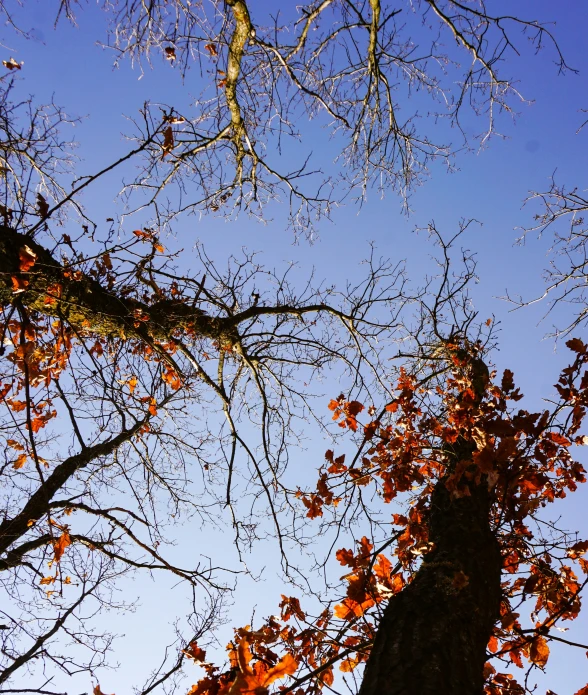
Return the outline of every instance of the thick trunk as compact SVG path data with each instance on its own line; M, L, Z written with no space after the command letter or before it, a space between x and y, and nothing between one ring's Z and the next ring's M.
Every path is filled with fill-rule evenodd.
M490 497L486 484L471 487L471 496L453 499L442 480L437 486L432 497L430 523L430 539L436 547L425 559L411 584L391 600L384 613L366 669L360 695L480 695L483 691L483 668L486 658L486 647L499 612L501 589L501 559L497 541L490 529L489 518Z

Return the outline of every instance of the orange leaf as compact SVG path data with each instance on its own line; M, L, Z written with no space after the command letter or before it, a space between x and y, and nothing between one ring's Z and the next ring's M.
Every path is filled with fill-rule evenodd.
M298 662L296 658L290 654L288 652L276 665L269 669L264 679L263 685L267 686L277 680L293 674L297 670Z
M24 292L29 285L29 281L25 279L14 276L11 276L12 284L13 294L18 294Z
M332 685L334 680L333 669L331 667L321 672L319 677L322 682L323 683L328 686Z
M491 636L488 644L488 648L491 653L496 653L498 650L498 642L496 637L495 636Z
M36 262L37 258L37 254L27 245L24 246L19 249L19 268L21 272L27 272L33 267Z
M588 684L582 688L573 695L588 695Z
M105 695L101 690L100 686L101 685L97 684L96 685L93 689L93 695Z
M71 544L71 539L67 527L63 527L63 531L61 536L54 542L54 554L55 562L59 563L61 559L66 548Z
M156 402L154 398L150 398L149 412L152 416L156 416L157 415L157 411Z
M24 451L24 446L15 440L10 439L6 441L7 445L19 451Z
M550 651L546 640L543 636L538 636L531 642L529 656L531 661L538 666L541 667L545 666L549 656Z
M14 461L13 466L15 469L19 469L23 467L26 462L27 458L27 454L23 453L18 456L18 458Z
M192 642L183 650L183 654L184 654L198 663L204 662L206 657L206 652L202 648L198 647L196 642Z

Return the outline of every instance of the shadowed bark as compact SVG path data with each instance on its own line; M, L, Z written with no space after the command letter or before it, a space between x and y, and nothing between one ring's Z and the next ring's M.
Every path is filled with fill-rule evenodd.
M494 625L499 616L501 595L501 555L498 541L490 526L491 496L485 475L478 484L472 481L467 484L468 495L458 497L448 489L447 480L460 462L469 462L476 445L459 438L454 446L446 452L449 460L448 474L438 482L431 498L429 525L429 539L435 548L426 555L412 583L391 599L384 612L367 665L359 695L482 695L487 646ZM487 366L476 358L473 362L472 386L481 400L488 378Z
M412 584L391 600L385 611L367 666L360 695L477 695L483 692L483 667L486 660L486 647L499 612L501 592L501 560L497 541L491 532L489 522L489 494L484 484L471 489L471 496L453 499L442 480L433 494L430 524L430 539L436 547L425 559Z

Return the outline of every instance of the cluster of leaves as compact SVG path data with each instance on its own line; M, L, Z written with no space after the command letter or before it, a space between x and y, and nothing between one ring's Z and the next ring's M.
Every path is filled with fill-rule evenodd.
M280 692L315 693L332 684L335 664L346 674L367 660L380 617L380 606L411 583L425 555L434 548L428 537L428 519L432 493L437 485L445 485L454 499L470 494L471 484L487 486L493 498L489 522L500 544L503 580L500 613L488 644L488 662L485 667L486 695L521 694L527 691L508 673L497 672L497 663L544 668L549 658L549 641L565 641L553 633L561 623L574 620L580 614L582 589L588 584L588 542L549 526L539 513L546 505L566 496L586 480L584 468L571 456L570 447L587 442L579 432L588 404L588 346L576 338L566 343L575 356L572 364L563 371L556 387L561 399L549 410L533 414L514 405L523 398L508 369L499 383L480 378L478 346L445 345L452 370L444 385L435 386L436 414L424 405L431 394L416 378L402 371L394 397L376 417L361 426L356 417L366 408L341 396L328 406L341 426L355 432L362 428L364 437L351 466L329 449L315 492L299 493L311 519L322 516L327 508L345 504L358 488L372 487L385 503L410 499L408 514L393 514L392 522L399 530L377 549L373 539L362 537L355 550L342 548L335 553L338 561L350 571L343 577L347 589L343 599L314 618L309 617L296 597L282 597L281 622L271 616L259 632L236 631L236 642L229 645L231 655L244 639L243 649L254 656L260 670L290 657L298 665L290 686L280 686ZM215 695L235 683L242 693L241 679L250 671L232 655L230 669L221 674L207 666L207 677L192 688L191 693ZM458 441L470 443L471 457L452 466L446 452ZM456 572L453 581L457 589L470 581L463 572ZM264 647L269 640L275 646L269 658ZM393 559L382 551L394 544ZM553 531L548 538L541 531L546 524ZM249 681L248 692L262 684Z

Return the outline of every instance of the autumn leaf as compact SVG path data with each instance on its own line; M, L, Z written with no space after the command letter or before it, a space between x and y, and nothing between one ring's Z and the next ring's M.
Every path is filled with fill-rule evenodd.
M198 647L196 642L192 642L181 652L195 661L197 663L201 663L205 661L206 656L206 652L202 648Z
M13 70L19 70L22 68L23 62L19 63L12 57L8 60L3 60L2 63L6 68L12 71Z
M580 354L585 352L587 348L583 341L578 338L572 338L566 342L566 346L571 350L575 352Z
M293 674L297 670L298 662L296 658L287 652L277 664L268 670L263 679L263 686L266 687L277 680Z
M306 619L305 613L301 610L299 599L282 595L282 601L279 605L281 612L281 618L285 621L289 620L292 615L302 621Z
M31 431L35 433L39 432L46 425L48 421L57 416L57 412L55 410L47 412L43 415L36 417L31 420L30 427Z
M321 672L319 678L321 682L329 687L333 684L334 680L333 669L330 667Z
M167 46L164 50L166 59L172 62L175 61L176 57L176 51L175 47L171 46Z
M277 680L293 674L298 666L298 660L288 652L272 667L268 667L265 662L259 661L251 666L253 655L251 649L251 639L255 633L244 632L236 648L232 648L230 653L232 666L239 670L234 682L230 689L231 694L243 693L253 693L260 695L266 693L269 685Z
M353 671L357 666L361 662L357 659L354 659L350 657L345 658L339 666L340 671L345 673Z
M505 369L502 380L501 387L503 392L507 393L514 388L514 375L512 371L508 369Z
M588 540L586 541L582 541L578 542L573 545L568 549L567 553L569 557L575 559L587 552L588 552Z
M588 695L588 684L582 688L573 695Z
M22 451L24 450L24 446L15 440L11 439L10 439L6 441L6 444L12 448L16 449L18 451Z
M53 543L54 547L54 558L55 562L59 563L64 553L66 548L71 544L71 540L67 526L63 526L63 531L60 537Z
M550 651L546 639L540 635L533 639L530 646L529 657L532 662L541 668L544 667L548 659Z
M27 244L19 249L19 268L21 272L28 272L34 265L37 259L37 255Z
M483 673L484 680L486 680L492 675L496 673L495 669L490 662L486 662L484 666Z
M23 467L27 460L27 456L24 452L18 456L18 457L13 463L14 470L15 469L19 469Z
M44 586L45 585L49 585L55 582L56 578L55 576L48 576L42 578L39 583Z
M177 390L181 387L182 383L180 378L177 373L173 368L165 368L162 374L162 380L169 385L172 389Z
M30 284L28 280L14 276L11 276L13 294L18 294L24 292L29 285Z
M48 216L49 210L49 205L47 201L41 193L37 193L37 212L40 218L44 219Z
M174 147L174 137L172 128L169 126L163 130L164 135L164 139L162 147L163 151L163 158L172 151Z
M99 684L96 684L93 689L93 695L104 695L106 694L102 692Z
M216 57L218 54L218 52L215 44L211 43L209 43L204 46L205 50L209 53L211 57Z
M157 411L156 402L154 398L150 398L149 412L152 416L156 416L157 415Z

